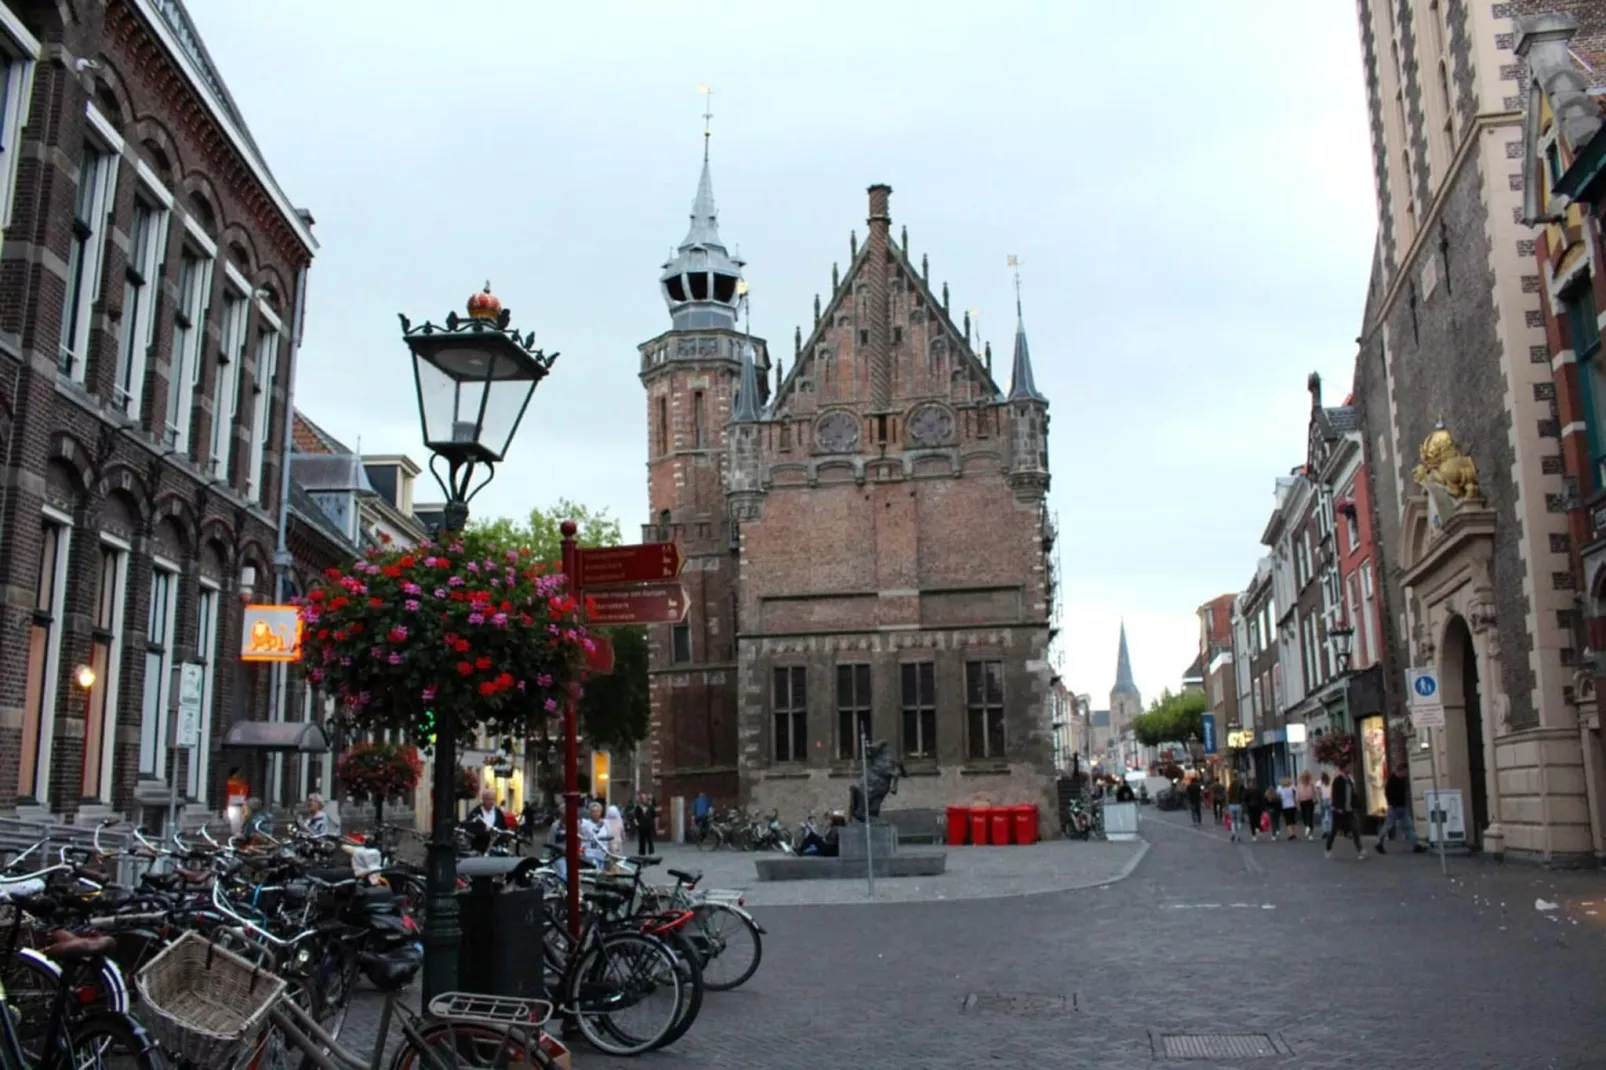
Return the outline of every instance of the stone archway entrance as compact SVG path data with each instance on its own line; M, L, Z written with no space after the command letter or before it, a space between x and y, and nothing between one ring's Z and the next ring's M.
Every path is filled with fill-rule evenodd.
M1483 692L1478 667L1477 651L1472 632L1464 617L1456 613L1448 620L1438 661L1440 683L1445 711L1444 737L1440 751L1445 762L1440 774L1440 786L1461 791L1468 846L1481 849L1484 830L1490 825L1488 801L1488 764L1486 758Z

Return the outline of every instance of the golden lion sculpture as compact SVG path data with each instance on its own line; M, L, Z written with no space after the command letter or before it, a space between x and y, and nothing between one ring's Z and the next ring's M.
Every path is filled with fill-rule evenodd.
M1458 446L1449 432L1440 424L1423 442L1419 451L1421 462L1413 470L1414 483L1425 487L1431 484L1441 485L1451 497L1459 501L1481 498L1475 463Z

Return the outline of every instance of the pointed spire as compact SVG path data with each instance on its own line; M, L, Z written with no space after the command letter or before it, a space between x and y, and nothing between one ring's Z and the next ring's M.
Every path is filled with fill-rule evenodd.
M856 229L850 229L850 260L857 257L857 242Z
M699 89L705 94L704 137L701 171L685 238L663 266L660 287L676 329L699 327L734 328L736 320L735 290L741 279L742 262L739 253L731 255L720 238L712 184L710 159L712 90L705 86Z
M929 284L929 262L927 254L922 253L921 262L921 275L923 281Z
M963 329L967 349L972 345L972 332L970 311L966 310L963 319ZM945 307L947 303L946 298L946 284L945 287Z
M1023 401L1046 402L1046 398L1036 388L1023 320L1020 277L1017 258L1011 254L1008 264L1015 269L1014 280L1016 294L1017 326L1015 338L1010 390L1008 396L1009 401Z
M777 357L775 361L776 381L776 392L778 396L781 387L784 382L783 362L781 358Z
M992 371L992 363L993 359L990 340L984 344L984 353L985 367L990 375Z
M840 282L839 270L837 263L833 262L831 275L832 281L832 288L833 296L839 288Z
M732 409L731 420L737 423L749 423L758 421L762 415L756 367L756 349L750 340L744 343L742 351L740 375L737 394Z
M948 312L950 305L950 299L948 283L945 281L942 287L942 303L945 314Z
M1130 662L1127 637L1123 619L1121 623L1118 654L1117 677L1112 693L1128 694L1137 697L1139 693L1134 680Z
M814 321L817 326L820 321L821 317L821 306L820 297L817 292L814 296L813 309Z
M698 244L720 244L717 226L717 216L712 187L710 162L711 122L712 116L711 107L712 87L703 86L699 88L705 96L705 123L702 167L691 215L691 226L682 246Z
M794 351L795 355L801 354L802 346L801 326L795 326L794 333Z

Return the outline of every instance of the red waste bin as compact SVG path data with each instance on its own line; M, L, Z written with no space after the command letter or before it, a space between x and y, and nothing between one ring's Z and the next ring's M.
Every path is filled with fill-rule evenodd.
M991 830L991 844L996 845L1009 845L1011 841L1010 829L1013 807L994 807L990 812Z
M948 807L946 811L946 843L950 846L959 846L964 844L970 819L969 807Z
M989 809L985 807L976 807L969 810L970 816L971 840L972 845L987 845L989 841L988 833L989 825Z
M1034 805L1029 804L1013 807L1014 825L1014 839L1016 844L1027 845L1036 844L1038 837L1038 808Z

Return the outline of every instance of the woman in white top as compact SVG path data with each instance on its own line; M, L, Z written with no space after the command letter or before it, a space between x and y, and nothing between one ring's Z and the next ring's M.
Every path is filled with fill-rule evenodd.
M624 852L625 836L624 822L619 806L610 804L606 810L605 823L608 829L610 841L610 849L617 853Z
M605 865L607 852L611 846L611 837L607 822L604 818L602 804L594 801L590 806L587 815L580 820L578 828L582 861L600 869Z
M1287 833L1286 839L1293 840L1297 838L1296 830L1297 822L1297 800L1292 778L1283 777L1280 781L1277 789L1280 807L1282 812L1281 821Z

